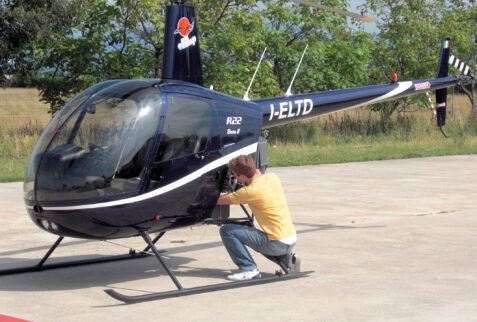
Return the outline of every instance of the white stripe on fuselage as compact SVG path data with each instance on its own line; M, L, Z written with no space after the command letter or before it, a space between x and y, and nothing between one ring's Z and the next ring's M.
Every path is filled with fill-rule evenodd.
M380 102L385 101L385 100L393 97L407 90L412 86L413 86L413 82L411 81L406 81L402 82L398 82L398 87L387 93L383 95L368 101L355 105L351 106L345 109L350 109L362 106L369 105Z
M405 82L400 82L398 83L398 87L391 91L386 94L376 98L365 103L367 105L383 101L389 98L391 98L399 94L400 94L408 89L413 85L413 81L403 81Z
M274 103L270 103L270 108L269 121L272 121L276 116L280 119L291 119L300 116L306 115L310 113L314 107L313 102L311 98L307 98L299 100L292 100L293 96L285 98L288 100L279 102L275 108ZM386 100L400 94L408 89L413 85L413 81L406 81L397 83L398 86L389 92L376 98L372 99L368 101L341 109L341 110L345 110L372 104ZM318 103L320 99L318 96ZM302 96L304 94L299 94Z
M43 207L44 210L57 211L65 211L76 210L91 209L124 205L149 199L163 194L180 187L198 178L208 172L226 164L233 158L246 153L248 155L256 152L257 148L257 143L253 144L222 157L189 174L184 177L165 186L144 194L137 196L119 200L107 202L82 205L72 206L48 207Z

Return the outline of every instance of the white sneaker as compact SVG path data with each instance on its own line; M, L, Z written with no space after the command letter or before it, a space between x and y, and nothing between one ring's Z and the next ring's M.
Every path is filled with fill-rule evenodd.
M256 269L249 271L240 271L236 273L229 275L226 277L228 280L237 281L248 280L253 279L257 279L261 278L261 275L258 269L256 267Z

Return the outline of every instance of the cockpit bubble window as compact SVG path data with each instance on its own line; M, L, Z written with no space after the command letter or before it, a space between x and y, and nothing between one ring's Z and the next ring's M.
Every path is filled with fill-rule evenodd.
M72 114L53 139L42 159L38 173L36 192L39 200L55 201L91 198L132 191L137 188L154 142L160 115L161 97L159 90L144 81L129 81L111 86L93 96Z
M167 102L167 116L162 131L161 141L155 158L155 162L165 161L200 152L205 150L211 129L212 121L212 109L210 105L204 101L182 96L169 96Z
M24 185L24 197L28 199L34 199L33 193L36 170L37 170L42 154L55 135L59 132L60 127L64 122L80 105L97 92L113 84L118 82L118 80L111 80L109 81L102 82L88 88L77 95L68 102L53 118L48 124L46 128L41 135L31 153L29 162L27 168Z

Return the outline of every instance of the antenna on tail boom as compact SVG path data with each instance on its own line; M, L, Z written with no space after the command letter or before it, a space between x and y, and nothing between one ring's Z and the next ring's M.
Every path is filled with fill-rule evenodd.
M255 77L260 65L265 53L267 49L267 47L265 47L255 71L251 81L245 94L244 95L243 100L249 101L248 92L249 94L250 89Z
M295 79L296 76L301 64L306 51L308 46L308 44L307 43L303 52L297 67L291 82L289 86L285 95L287 97L292 95L291 90L291 88Z

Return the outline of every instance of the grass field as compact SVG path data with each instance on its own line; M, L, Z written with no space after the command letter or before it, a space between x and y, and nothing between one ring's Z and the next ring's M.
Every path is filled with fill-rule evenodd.
M9 129L17 129L23 126L27 126L32 123L37 123L43 128L51 118L51 114L48 113L49 105L39 101L39 93L37 89L31 88L11 88L1 89L0 87L0 126L2 130Z
M51 118L51 114L48 113L49 105L39 102L39 93L37 89L27 88L9 88L5 89L0 89L0 182L11 181L19 181L23 180L29 154L42 130Z
M387 130L383 133L377 129L383 126L377 113L371 113L365 108L347 111L345 118L343 112L332 114L308 121L268 130L269 142L269 156L272 166L285 166L389 159L477 153L477 126L470 123L471 106L467 96L455 96L453 113L452 108L452 96L449 95L447 124L445 130L451 138L445 139L441 134L435 124L435 118L429 109L419 109L412 107L406 114L406 118L393 116L391 122L385 125ZM51 118L46 104L40 103L37 89L0 89L0 182L11 181L22 181L30 152L43 129Z
M365 108L346 111L346 118L343 112L323 116L311 121L293 124L271 130L269 139L270 143L269 156L272 166L290 166L312 164L378 160L477 153L477 125L470 122L471 106L469 99L464 96L455 96L452 109L452 95L448 95L448 115L444 129L451 138L445 139L436 125L436 120L430 109L419 109L415 106L410 108L405 119L401 116L393 115L388 127L387 133L377 130L382 126L378 113L372 113Z

